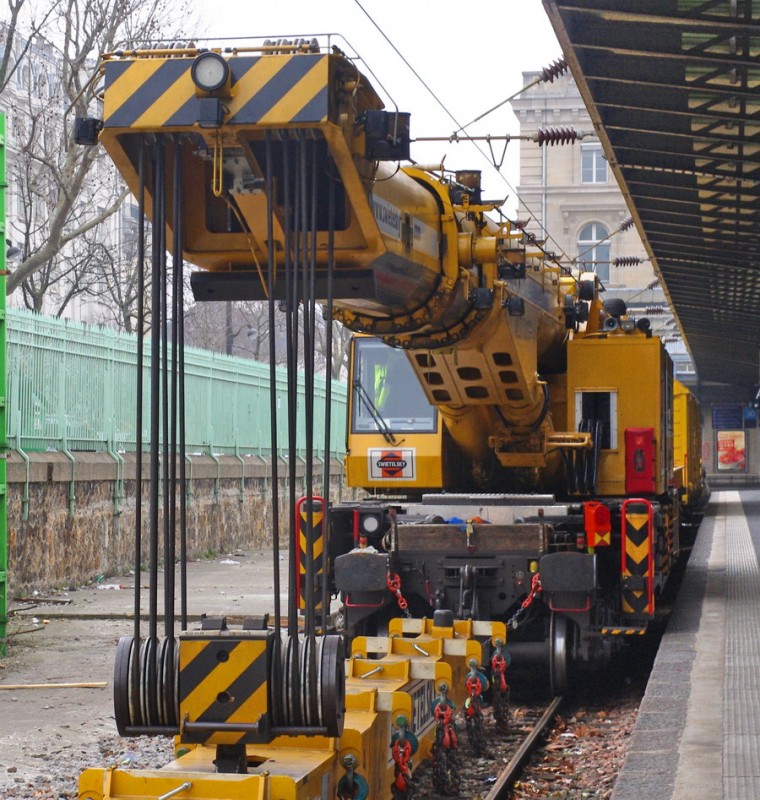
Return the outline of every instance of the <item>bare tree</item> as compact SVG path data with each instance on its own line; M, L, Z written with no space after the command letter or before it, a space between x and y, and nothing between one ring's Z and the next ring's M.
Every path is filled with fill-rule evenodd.
M351 331L339 322L332 320L332 356L330 362L331 366L330 373L333 380L345 380L347 376L351 336ZM315 328L315 345L321 360L321 368L327 373L326 354L328 349L327 334L329 324L326 318L318 315Z
M186 311L186 329L185 338L187 343L201 348L260 361L269 361L270 343L268 301L238 301L234 302L203 302L189 305ZM331 370L333 380L344 379L347 373L350 337L350 331L334 320L333 325ZM315 320L315 364L317 372L326 372L327 321L318 308ZM275 312L275 362L281 365L286 363L286 345L285 314L280 311L278 303ZM298 362L300 366L304 365L302 316L299 312L299 345Z
M268 361L270 348L268 301L238 301L234 302L203 302L190 305L186 311L186 329L185 338L187 343L201 348L260 361ZM275 310L276 349L276 363L285 364L285 322L284 315Z
M143 287L139 284L139 241L138 206L127 200L112 218L108 238L109 246L99 248L93 270L96 280L88 284L85 294L98 302L93 312L93 321L130 333L138 332L138 304L143 303L143 330L150 329L151 292L150 271L150 225L145 221L146 240L143 255Z
M27 56L32 40L31 36L24 38L16 50L13 45L18 42L18 28L20 19L27 0L8 0L8 5L10 16L4 27L5 46L0 55L0 94L2 94L15 75L22 62ZM41 19L31 21L31 34L36 35L44 27L53 11L55 5L51 4L49 8L42 13Z
M76 116L98 115L96 70L99 54L158 37L174 39L183 37L182 29L170 27L169 19L186 20L183 0L47 0L47 4L30 15L25 36L19 34L23 0L10 0L12 18L5 28L0 61L0 85L5 89L3 103L12 121L12 144L8 171L19 214L11 214L10 238L22 245L22 261L7 281L8 293L23 285L26 299L38 308L40 292L51 298L51 287L58 282L78 282L76 288L58 291L58 300L68 303L76 293L92 293L93 285L89 280L95 267L105 262L97 253L83 254L88 234L98 230L98 241L108 240L108 222L129 194L100 147L77 146L71 137ZM115 260L106 258L102 281L114 278Z

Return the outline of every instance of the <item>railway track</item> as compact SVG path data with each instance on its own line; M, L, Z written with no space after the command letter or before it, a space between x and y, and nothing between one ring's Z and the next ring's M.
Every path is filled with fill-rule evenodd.
M519 747L500 774L492 788L486 796L485 800L504 800L508 797L508 793L519 776L527 761L542 739L546 731L550 726L563 701L563 696L558 696L553 699L538 721L530 730Z
M442 796L488 800L505 800L535 748L540 745L547 730L551 725L563 701L563 697L556 697L549 704L517 706L511 709L509 730L505 732L499 732L490 715L486 718L484 731L487 748L485 752L476 753L465 732L465 725L461 712L456 719L459 733L459 748L457 756L459 771L458 792L445 795L435 789L433 775L435 767L431 759L421 763L415 774L414 800L433 800Z

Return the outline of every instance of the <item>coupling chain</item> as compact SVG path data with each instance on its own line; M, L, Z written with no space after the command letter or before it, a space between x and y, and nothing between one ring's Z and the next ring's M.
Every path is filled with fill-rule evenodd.
M393 800L413 800L414 790L412 771L413 767L411 758L418 751L419 743L417 738L408 728L408 720L404 715L400 715L396 720L398 731L394 732L391 738L391 751L394 764L394 780L391 787Z
M401 593L401 577L396 573L388 572L386 581L387 583L387 587L396 597L398 606L406 618L412 616L408 609L408 603Z
M458 756L458 741L453 717L454 705L447 697L447 687L443 683L440 688L440 697L433 701L433 713L436 723L436 733L431 752L433 759L432 779L434 787L438 793L448 796L455 796L459 794L461 771Z
M393 742L392 749L392 755L394 762L394 777L393 792L394 800L409 800L412 795L412 770L411 757L413 753L413 747L412 742L408 739L399 737Z
M541 593L542 589L540 577L540 573L536 572L532 577L530 590L527 596L518 609L506 623L507 628L515 629L518 627L520 618L532 604L537 596Z
M509 653L504 651L504 642L500 639L495 639L495 651L491 659L491 671L493 683L493 695L492 699L493 715L498 731L507 732L509 728L509 703L510 689L506 679L507 669L511 662L511 657Z

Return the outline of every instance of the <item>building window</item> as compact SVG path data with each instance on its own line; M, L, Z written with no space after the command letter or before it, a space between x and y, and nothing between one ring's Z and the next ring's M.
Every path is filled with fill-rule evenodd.
M590 183L607 183L607 163L603 155L601 144L595 143L581 146L581 182L585 184Z
M581 270L595 272L603 282L608 281L610 272L610 246L607 229L601 224L597 222L593 222L582 227L577 240L578 254L578 263Z

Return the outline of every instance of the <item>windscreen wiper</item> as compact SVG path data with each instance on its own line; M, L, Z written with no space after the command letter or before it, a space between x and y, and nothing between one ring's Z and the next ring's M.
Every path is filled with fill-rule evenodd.
M394 446L399 445L388 424L370 398L364 387L358 379L353 380L353 386L358 396L385 439Z

